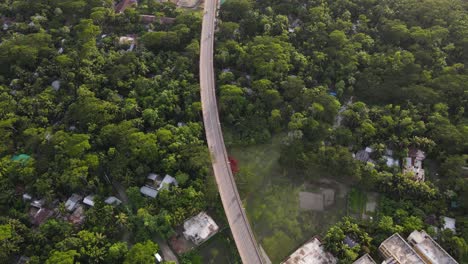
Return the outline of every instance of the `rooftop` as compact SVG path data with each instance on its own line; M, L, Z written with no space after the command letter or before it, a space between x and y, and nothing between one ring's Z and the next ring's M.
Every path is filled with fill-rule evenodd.
M369 254L366 254L360 257L360 258L353 262L353 264L376 264L376 263L373 259Z
M415 230L409 235L408 240L413 247L425 260L429 260L431 264L436 264L440 263L447 264L457 264L458 262L453 259L446 251L427 234L424 230L420 231Z
M146 186L143 186L140 188L140 192L144 195L149 197L154 198L157 196L158 192L156 189Z
M330 253L325 251L321 244L321 243L318 239L314 237L309 241L299 248L285 260L282 264L337 264L337 259Z
M456 220L453 218L448 217L444 216L443 215L444 224L443 229L449 229L453 231L454 233L456 230Z
M93 195L89 195L85 197L83 201L83 203L90 206L94 206L94 200L95 196Z
M217 232L219 228L212 218L204 212L200 212L199 214L185 221L183 225L184 229L183 233L185 238L191 240L197 245L199 245L208 239L212 236Z
M69 217L68 219L71 223L75 225L79 225L83 223L85 219L85 217L84 210L82 205L78 205L78 206L74 211Z
M72 194L72 196L66 201L65 206L68 211L73 211L76 207L78 203L83 197L80 195L76 194Z
M387 258L391 258L396 259L397 263L404 264L426 264L419 256L401 236L397 233L395 233L384 241L383 241L379 247L380 252Z
M173 184L177 186L178 184L177 180L173 177L167 174L166 174L164 178L160 184L158 190L158 191L162 189L166 189L170 186L169 185Z
M121 200L114 196L108 196L110 197L106 198L104 202L107 204L112 205L119 205L123 202Z
M31 222L35 225L39 225L38 226L42 224L48 219L53 216L54 212L52 210L45 208L40 208L40 209L32 207L29 213L31 218Z
M408 152L408 156L414 159L421 161L425 159L426 157L426 156L425 152L419 149L415 148L410 148Z

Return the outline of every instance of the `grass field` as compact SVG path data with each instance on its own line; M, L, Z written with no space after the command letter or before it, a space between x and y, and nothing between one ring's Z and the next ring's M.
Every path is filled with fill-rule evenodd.
M348 208L349 212L348 213L352 215L356 215L359 217L364 213L365 213L366 204L367 200L367 196L365 192L363 192L356 188L352 188L349 194L348 199Z

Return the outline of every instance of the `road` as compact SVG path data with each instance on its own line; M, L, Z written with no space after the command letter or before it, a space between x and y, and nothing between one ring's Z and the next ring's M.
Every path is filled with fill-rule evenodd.
M215 88L213 62L213 53L215 21L218 1L214 0L206 0L205 3L200 46L200 75L201 97L203 115L206 137L211 156L212 164L218 188L227 219L243 264L251 264L264 263L263 259L247 218L240 198L237 189L232 172L229 165L228 158L220 125Z

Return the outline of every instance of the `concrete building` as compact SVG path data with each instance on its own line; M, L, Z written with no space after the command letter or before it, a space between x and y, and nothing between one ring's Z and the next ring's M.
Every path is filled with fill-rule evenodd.
M425 158L425 153L421 150L413 148L410 148L408 154L408 158L407 156L404 160L403 173L412 173L415 181L424 181L425 179L425 172L423 168L423 164L422 162Z
M442 229L450 229L451 231L455 233L456 231L456 220L453 218L447 217L445 216L441 217L443 218L444 224Z
M353 262L353 264L376 264L376 263L373 259L369 254L366 254L360 257L360 258Z
M383 241L379 247L379 250L385 260L382 264L426 264L422 259L411 247L398 233L395 233L384 241Z
M325 251L318 238L314 237L299 248L285 260L282 264L335 264L339 261L330 253Z
M408 240L409 244L413 246L413 248L422 258L426 263L431 264L458 264L458 262L452 257L436 242L423 230L421 231L414 230L409 236L407 240Z
M201 244L218 232L219 228L212 218L204 212L200 212L199 214L185 221L183 226L184 228L183 235L187 240L191 240L194 244L199 245Z

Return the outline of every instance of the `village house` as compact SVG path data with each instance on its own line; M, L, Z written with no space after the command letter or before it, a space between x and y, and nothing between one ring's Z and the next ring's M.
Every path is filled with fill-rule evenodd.
M84 198L80 195L76 194L72 194L72 195L65 203L65 208L70 212L74 210L79 204L79 202Z
M385 260L383 264L399 263L402 264L426 264L421 258L402 237L397 233L396 233L391 236L382 242L379 247L379 251Z
M408 158L407 156L404 160L403 173L409 173L413 174L414 180L417 181L424 181L425 179L425 173L423 168L422 163L425 158L425 153L421 150L414 148L410 148L408 154Z
M84 222L85 218L84 209L82 205L80 204L78 204L76 208L73 212L68 218L68 221L74 225L77 226L81 225Z
M444 216L442 217L444 224L442 229L448 229L452 231L454 234L456 231L456 220L453 218L448 217Z
M407 240L408 240L409 244L413 246L413 248L423 259L427 264L437 264L441 263L446 264L457 264L458 262L451 256L436 242L423 230L421 231L414 230L409 236Z
M18 264L26 264L30 262L30 258L25 256L20 256L17 262L15 263Z
M115 6L115 13L120 14L118 13L123 13L125 10L126 9L131 6L136 6L138 5L138 1L136 0L122 0L117 4Z
M92 207L93 205L94 207L94 200L95 196L93 195L89 195L87 196L83 199L83 203L87 205Z
M49 209L44 207L40 208L35 207L31 207L29 212L30 220L31 218L31 223L37 226L39 226L41 225L46 221L53 216L54 212L53 211Z
M212 218L204 212L200 212L199 214L185 221L183 226L184 228L183 234L186 240L190 240L196 245L200 245L211 237L218 232L219 228Z
M354 239L347 235L346 235L343 241L343 243L347 245L348 247L352 248L358 245L359 245Z
M162 17L159 19L159 23L163 25L167 25L174 24L176 20L176 18L166 17Z
M158 192L156 189L146 186L142 186L140 189L140 193L141 193L146 196L151 198L155 198L157 196Z
M27 202L25 201L29 201L33 198L32 197L30 194L26 193L22 194L22 196L23 201Z
M389 149L386 149L384 154L383 157L386 162L386 165L389 167L399 166L399 164L400 164L398 159L393 158L393 151Z
M128 46L127 52L128 50L129 52L133 51L136 45L136 40L134 35L130 35L128 36L123 36L119 37L119 42L118 40L119 45L124 46Z
M110 197L106 198L104 202L107 204L117 206L121 204L122 202L121 200L114 196L108 196Z
M167 174L166 174L162 181L159 185L158 190L159 191L166 189L167 189L172 185L178 186L178 184L177 180L173 177Z
M374 164L377 163L372 159L371 155L374 151L374 149L370 147L366 147L365 149L359 151L354 154L353 155L354 158L363 162ZM382 159L384 160L386 165L389 167L398 167L399 165L399 160L394 158L393 157L393 151L389 149L385 149L383 156L382 154Z
M140 19L142 23L147 24L154 23L157 19L157 17L153 15L140 15Z
M150 173L147 177L146 185L141 187L140 192L144 195L153 198L155 198L160 191L166 189L167 189L171 186L169 185L173 185L177 186L178 184L177 180L173 177L167 174L166 174L163 179L159 174Z
M45 204L45 200L43 199L37 199L33 200L30 204L31 206L39 209L43 207Z
M360 258L353 262L353 264L376 264L376 263L372 257L368 254L366 254L360 257Z
M373 151L373 149L371 147L367 147L363 150L361 150L357 152L354 154L353 155L354 158L363 162L368 162L374 164L375 162L371 159L370 155Z
M282 264L336 264L338 261L333 255L325 250L320 241L317 237L313 237L312 239L307 242L288 257Z

